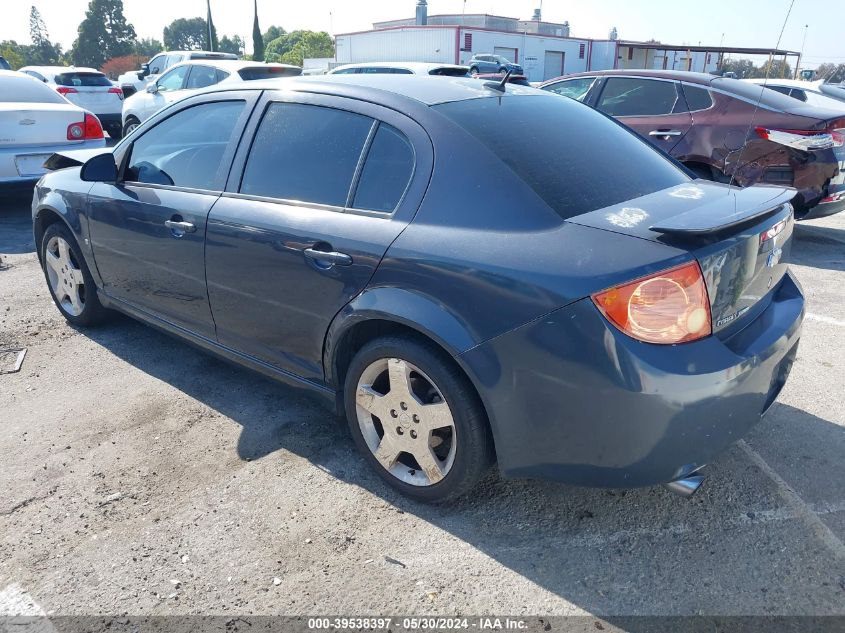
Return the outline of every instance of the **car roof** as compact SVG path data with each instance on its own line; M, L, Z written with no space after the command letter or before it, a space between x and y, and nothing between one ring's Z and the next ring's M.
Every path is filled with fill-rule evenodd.
M625 69L618 69L616 70L610 70L592 71L569 74L549 80L543 83L550 83L555 81L577 77L590 76L632 76L650 78L660 78L706 85L712 83L713 80L721 78L718 76L706 73L672 70Z
M259 68L263 67L278 68L286 68L299 69L300 67L288 64L274 63L268 63L256 61L240 60L214 59L196 59L181 62L170 67L165 70L169 71L174 68L185 66L192 66L196 65L209 66L232 72L238 71L244 68Z
M485 87L488 82L470 78L420 75L384 74L349 74L339 75L304 76L279 79L269 79L223 84L207 88L204 92L251 89L270 90L287 90L345 96L391 107L399 107L411 100L428 106L444 103L490 97L535 96L539 97L560 98L547 92L514 84L508 84L504 92Z
M793 88L797 88L814 92L820 92L819 86L821 85L822 81L814 82L810 82L790 79L778 78L749 78L742 80L744 81L760 85L761 84L769 84L779 86L784 86Z
M63 66L41 66L31 65L20 68L20 71L29 70L40 71L47 74L62 74L70 72L78 72L102 74L99 70L93 68L87 67Z
M397 62L372 62L348 64L336 67L328 74L332 74L339 70L351 68L376 68L380 67L389 68L399 68L411 70L420 73L427 73L433 69L446 68L460 68L468 70L468 67L456 64L442 63L418 62Z

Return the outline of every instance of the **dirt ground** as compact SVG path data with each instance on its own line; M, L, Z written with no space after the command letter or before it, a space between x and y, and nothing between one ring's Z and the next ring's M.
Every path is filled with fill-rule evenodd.
M49 614L557 614L845 614L845 353L845 215L799 225L792 258L808 299L808 318L793 375L770 414L748 437L707 468L708 479L699 494L687 501L658 488L622 492L576 488L545 482L490 479L469 500L437 509L402 499L371 473L333 417L309 396L227 364L125 317L89 332L69 328L53 306L34 253L27 197L0 199L0 343L29 349L21 372L0 377L0 616L21 594Z

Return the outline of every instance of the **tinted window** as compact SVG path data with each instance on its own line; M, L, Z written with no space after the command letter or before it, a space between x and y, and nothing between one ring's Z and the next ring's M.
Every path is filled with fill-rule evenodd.
M150 70L150 74L160 74L165 68L166 55L158 55L151 60L148 65Z
M543 87L544 90L548 91L580 101L583 101L595 81L594 77L583 77L560 82Z
M713 87L741 97L753 103L759 102L771 108L782 110L794 109L798 104L790 97L780 94L769 88L765 88L761 85L735 79L715 77L711 82L711 86Z
M202 65L195 65L191 67L186 86L187 89L198 89L214 85L217 81L216 69L214 68Z
M185 77L190 67L188 66L181 66L166 73L159 78L156 83L160 91L170 91L179 90L182 88Z
M441 68L436 68L429 71L429 75L446 76L463 77L467 76L467 69L458 67L459 68L449 67L443 67Z
M59 74L55 76L55 83L62 86L95 87L106 86L111 87L112 83L106 76L100 73L93 73L73 72Z
M611 77L606 82L598 105L598 109L612 116L648 116L668 114L672 112L677 100L677 93L674 82L624 77Z
M403 134L391 126L381 123L369 150L353 202L353 208L389 212L396 208L410 180L414 166L414 154L411 146Z
M223 176L218 174L223 156L232 138L238 119L244 108L244 101L227 101L206 103L185 109L163 121L145 133L133 143L125 175L127 181L202 189L219 190L223 188Z
M713 104L712 98L709 91L703 88L687 85L683 85L683 90L689 110L693 112L710 108Z
M359 69L357 68L346 68L348 69L344 69L333 71L332 74L354 74L358 73Z
M230 73L219 69L217 69L216 72L217 78L217 82L223 81L225 79L230 75Z
M43 82L46 81L46 78L38 72L30 70L25 70L27 71L21 71L28 75L33 77Z
M373 121L368 117L331 108L297 104L274 103L269 106L257 131L243 177L240 192L247 194L345 207L354 174Z
M771 90L773 90L782 94L789 96L791 90L789 87L783 86L767 85L766 87Z
M806 102L807 98L805 91L798 89L791 89L790 96L801 101Z
M8 75L0 77L0 102L17 102L67 104L66 100L53 89L35 78L22 74L20 75Z
M301 69L297 68L278 67L263 65L261 66L244 68L237 72L243 80L247 81L263 79L296 76L301 75Z
M688 178L674 163L622 125L573 100L539 96L514 96L516 97L473 99L434 106L438 111L453 120L485 145L564 219L645 195L686 182Z

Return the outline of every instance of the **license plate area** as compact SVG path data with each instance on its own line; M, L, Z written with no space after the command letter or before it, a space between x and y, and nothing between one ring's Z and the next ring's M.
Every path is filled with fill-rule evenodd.
M28 176L38 176L43 175L47 171L43 166L44 163L52 154L30 154L28 155L19 155L15 157L16 167L19 175L23 177Z

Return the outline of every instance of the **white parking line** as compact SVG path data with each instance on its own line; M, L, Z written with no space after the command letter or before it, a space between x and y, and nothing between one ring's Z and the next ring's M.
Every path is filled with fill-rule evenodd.
M763 458L760 454L753 450L743 439L736 444L749 458L759 468L773 481L781 497L789 508L799 517L806 521L819 539L827 545L838 559L845 560L845 545L820 518L818 513L803 501L800 497Z
M805 318L809 320L820 322L841 327L845 327L845 321L840 320L825 316L812 313L806 313Z
M17 583L13 583L4 588L0 593L0 617L9 618L5 623L7 627L0 626L0 631L19 631L23 633L57 633L56 629L48 618L43 608L35 602L33 598Z

